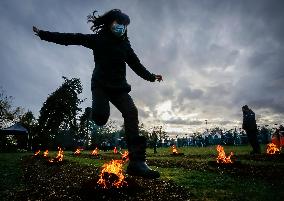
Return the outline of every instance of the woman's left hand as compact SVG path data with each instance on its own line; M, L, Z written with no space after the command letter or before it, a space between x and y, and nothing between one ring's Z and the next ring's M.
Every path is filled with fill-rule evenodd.
M162 75L155 75L155 78L158 82L163 81Z

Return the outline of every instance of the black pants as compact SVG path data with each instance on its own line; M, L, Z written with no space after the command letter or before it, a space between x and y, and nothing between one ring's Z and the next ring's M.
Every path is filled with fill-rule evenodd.
M248 138L248 140L251 145L253 149L253 152L258 153L260 153L260 146L258 141L257 134L258 131L256 130L248 130L246 131Z
M126 92L114 92L106 90L100 87L92 88L92 118L97 126L102 126L106 124L109 118L110 114L110 107L109 102L111 102L121 113L124 120L125 132L127 140L128 141L138 136L139 136L139 132L138 125L139 124L138 117L138 111L130 95Z

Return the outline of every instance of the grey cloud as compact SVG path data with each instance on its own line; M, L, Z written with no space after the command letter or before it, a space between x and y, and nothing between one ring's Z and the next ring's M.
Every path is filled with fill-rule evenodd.
M278 119L274 116L284 114L283 102L284 98L284 72L283 68L284 16L282 10L284 2L280 0L270 1L263 0L241 1L195 1L191 0L169 1L140 1L136 0L102 1L60 1L13 0L0 2L0 20L1 26L0 55L1 65L0 84L11 95L15 97L15 104L31 109L37 114L48 94L55 90L62 83L61 76L78 77L82 80L84 88L82 98L88 98L82 107L91 106L90 80L94 65L91 51L80 47L64 47L40 41L31 31L32 25L36 25L43 29L62 32L74 32L91 33L89 26L86 22L86 16L96 8L101 14L112 8L120 8L131 16L131 23L128 29L129 36L132 46L142 62L150 72L164 75L164 83L151 83L139 78L128 68L127 73L127 78L133 89L131 94L139 110L141 121L149 119L151 113L158 119L155 108L158 104L168 100L172 102L172 111L177 117L166 122L170 125L182 125L186 123L178 116L182 114L197 114L197 119L227 118L228 122L218 122L224 125L229 125L231 121L239 120L241 115L240 108L243 104L248 104L255 108L257 113L266 108L271 118ZM121 113L112 107L111 118L121 120ZM150 112L143 111L144 105L150 108ZM190 123L198 126L199 120Z
M264 108L268 108L272 111L278 113L283 113L284 109L283 104L284 95L284 91L283 82L284 84L283 54L281 49L275 52L266 52L266 49L255 51L253 55L247 60L247 74L240 78L240 79L236 86L237 90L235 96L232 97L235 103L245 103L254 106L259 109Z
M138 111L139 117L143 119L144 118L148 118L149 116L149 112L142 110L144 109L138 108Z
M204 124L204 121L195 120L183 119L179 118L175 118L173 119L172 119L164 121L164 123L169 124L181 125L190 126L196 126Z
M231 125L235 126L236 124L236 122L228 120L221 120L219 121L215 121L207 123L210 124L212 124L215 125L213 124L217 125L215 124L219 125L218 124L222 126Z
M200 89L196 89L191 86L189 81L181 79L176 81L176 85L175 85L180 92L177 99L180 100L177 102L182 103L183 101L183 99L199 99L203 96L204 92Z

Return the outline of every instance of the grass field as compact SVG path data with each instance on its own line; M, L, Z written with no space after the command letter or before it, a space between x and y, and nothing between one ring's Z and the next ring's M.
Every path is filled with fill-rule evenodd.
M154 154L152 149L147 150L148 157L147 162L152 168L158 170L161 174L161 178L153 183L149 183L149 185L155 185L156 189L151 190L152 194L157 194L155 199L159 198L161 191L164 196L162 200L172 200L175 194L183 193L188 195L178 197L174 200L182 200L186 199L195 200L284 200L284 159L283 154L275 156L270 156L265 154L254 156L249 156L250 147L246 146L224 146L225 153L234 152L234 157L239 164L235 166L218 166L213 163L216 159L216 146L210 147L192 147L178 148L178 152L183 152L185 156L172 156L170 148L159 148L157 154ZM112 152L100 152L101 157L96 159L92 158L89 151L83 151L80 156L75 156L69 151L64 151L64 164L50 167L45 163L35 160L31 160L32 153L0 153L0 174L1 178L0 183L0 196L5 200L35 200L39 199L46 200L53 200L57 195L56 189L60 189L68 195L70 199L62 197L62 200L73 200L76 189L81 189L86 180L91 180L96 177L104 163L121 156L112 154ZM145 193L145 200L155 200L151 196ZM141 185L147 185L147 181L133 180L141 183ZM40 187L40 192L34 193L36 185ZM134 197L137 195L131 195L130 200L142 200ZM54 157L57 152L51 152L50 157ZM72 177L76 182L71 183ZM83 197L78 196L78 201ZM264 145L261 150L264 152ZM164 186L162 182L166 182ZM116 200L120 200L118 196ZM50 196L48 199L46 195Z

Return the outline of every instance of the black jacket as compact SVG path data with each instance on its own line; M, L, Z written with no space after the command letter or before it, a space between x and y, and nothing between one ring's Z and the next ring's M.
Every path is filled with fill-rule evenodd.
M119 38L113 35L110 30L103 30L96 34L65 33L52 32L46 31L41 30L38 35L43 40L56 43L62 45L81 45L88 48L93 50L95 65L92 77L92 89L97 86L99 86L112 91L120 91L131 92L131 86L127 83L126 76L126 62L132 70L138 75L144 79L153 82L155 81L155 74L151 74L140 62L137 56L134 52L127 37L121 37Z
M248 111L243 113L243 123L242 128L247 131L256 131L257 129L257 127L255 117L255 113L251 110Z

